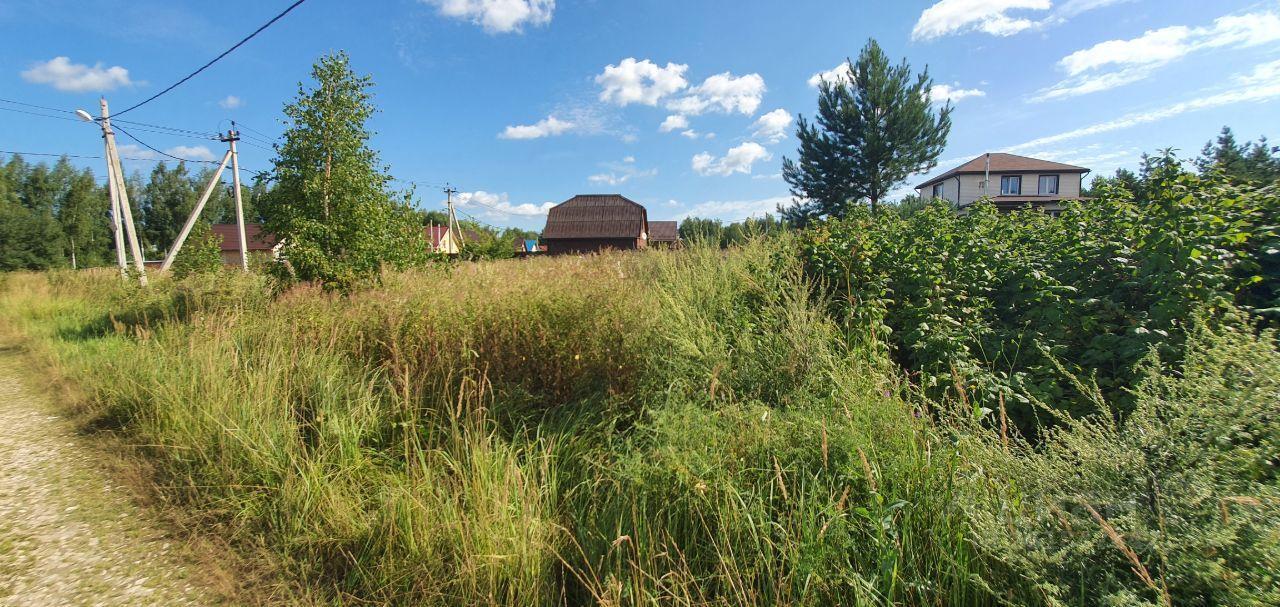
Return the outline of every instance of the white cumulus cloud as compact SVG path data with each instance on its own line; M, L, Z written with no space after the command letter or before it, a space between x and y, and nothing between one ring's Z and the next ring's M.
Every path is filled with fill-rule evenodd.
M703 176L727 176L737 173L751 174L754 163L761 161L769 161L773 156L761 145L754 142L746 142L728 150L725 156L718 158L707 152L699 153L692 158L691 165L694 171Z
M632 156L623 157L622 162L610 162L600 165L608 171L589 176L588 181L595 184L606 184L613 186L623 184L634 179L653 176L658 173L658 169L641 169L636 166L636 159Z
M974 88L966 89L961 87L957 84L955 86L943 83L933 85L930 90L930 97L934 103L942 104L948 101L958 102L966 98L975 97L983 97L986 95L985 91Z
M607 65L603 72L595 77L595 81L602 89L599 95L600 100L622 106L637 103L654 106L663 98L684 89L688 84L684 76L689 66L682 64L669 63L663 68L647 59L639 61L632 57L621 60L618 65Z
M555 0L421 0L426 3L435 6L441 14L450 17L468 20L483 27L488 33L508 33L521 31L526 24L538 26L545 25L551 21L555 6Z
M849 63L843 61L842 63L828 70L813 74L807 82L810 87L817 88L822 80L830 83L835 83L839 80L848 81L850 77Z
M777 143L786 138L788 129L794 118L784 109L779 108L762 115L753 125L753 137L773 143Z
M748 116L754 114L758 108L767 89L763 77L754 73L736 77L728 71L707 78L699 85L690 89L687 95L671 101L667 104L668 109L686 115L699 115L708 111L717 111L725 113L740 113Z
M549 116L532 125L519 125L507 126L503 132L498 135L501 139L526 140L561 135L575 129L575 123L561 120L553 116Z
M167 154L181 158L192 160L203 160L207 161L216 159L213 153L207 146L185 146L181 145L165 150Z
M79 93L109 91L121 87L136 84L131 80L128 69L120 66L104 67L101 62L92 66L73 63L67 56L58 56L48 61L35 63L27 70L21 73L22 78L29 82L49 85L60 91Z
M1043 11L1051 8L1051 0L941 0L923 11L912 32L912 38L918 40L928 40L951 34L969 31L977 31L998 36L1008 36L1036 26L1034 21L1024 16L1010 15L1014 11Z
M659 132L670 132L675 130L686 129L689 127L689 121L685 116L676 114L667 116L666 118L659 127Z
M150 149L134 144L123 144L117 146L118 152L123 160L159 160L169 162L174 160L170 156L188 160L214 160L215 156L207 146L176 146L164 150L164 154L170 155L165 156Z
M218 104L222 109L236 109L244 106L244 103L240 97L233 95L229 95L218 102Z
M1133 0L1067 0L1056 5L1049 0L940 0L923 11L912 32L912 38L916 40L930 40L949 35L971 32L980 32L995 36L1009 36L1025 31L1060 24L1081 13Z
M531 217L545 215L551 207L555 206L555 202L545 202L541 204L526 203L518 204L511 203L507 193L492 193L481 190L478 191L458 193L456 201L460 207L479 208L484 215L494 218L513 216Z

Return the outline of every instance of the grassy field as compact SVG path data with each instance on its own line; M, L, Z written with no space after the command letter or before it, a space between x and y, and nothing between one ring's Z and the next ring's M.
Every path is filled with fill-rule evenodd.
M275 295L264 278L231 274L164 281L142 291L107 273L10 274L3 278L0 314L88 395L80 408L96 430L123 432L155 463L171 498L232 533L234 541L270 547L300 580L338 604L512 605L1172 605L1264 605L1280 603L1279 433L1280 359L1274 335L1223 322L1197 329L1180 364L1147 363L1130 416L1068 420L1030 444L1008 428L1003 412L969 402L960 376L952 399L926 400L869 335L848 335L815 296L790 239L783 236L725 252L712 248L470 264L390 275L380 287L342 296L303 286Z

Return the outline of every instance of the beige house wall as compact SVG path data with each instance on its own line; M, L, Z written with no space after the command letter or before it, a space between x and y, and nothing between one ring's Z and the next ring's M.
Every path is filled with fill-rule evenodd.
M1001 178L1005 173L991 172L989 185L984 193L983 186L984 174L963 174L951 177L942 183L943 187L942 198L961 207L970 205L986 195L996 197L1000 195ZM1021 196L1037 196L1040 175L1059 175L1058 193L1054 198L1078 198L1081 194L1082 175L1077 173L1008 173L1022 177ZM919 193L925 198L933 196L933 186L929 186Z

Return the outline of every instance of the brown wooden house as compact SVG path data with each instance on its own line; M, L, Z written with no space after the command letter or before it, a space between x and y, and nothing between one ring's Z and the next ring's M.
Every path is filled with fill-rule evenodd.
M604 195L578 195L550 209L541 240L550 254L595 252L607 249L630 250L647 248L649 238L649 225L646 209L641 205L618 194Z
M671 248L676 248L680 246L680 241L677 221L651 221L649 224L649 246L653 246Z

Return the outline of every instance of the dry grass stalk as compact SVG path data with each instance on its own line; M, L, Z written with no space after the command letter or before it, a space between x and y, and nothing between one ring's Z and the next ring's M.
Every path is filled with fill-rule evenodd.
M1123 537L1099 512L1081 498L1080 502L1100 526L1109 539L1131 563L1131 569L1143 583L1160 594L1162 605L1172 606L1171 598L1167 591L1157 583L1143 564L1136 553L1128 546Z
M1008 420L1005 402L1004 395L1000 394L998 399L1000 418L1000 432L1002 444L1007 453L1009 450L1008 425Z
M858 452L865 476L872 492L878 493L879 489L871 467L863 449L859 446Z
M785 485L781 468L776 456L773 459L776 475L776 480L784 500L785 501L790 501L789 495Z

